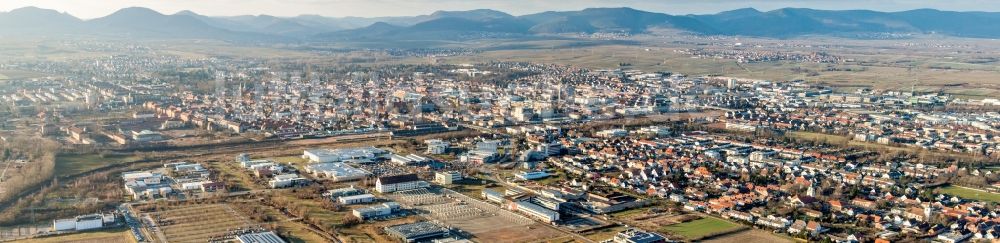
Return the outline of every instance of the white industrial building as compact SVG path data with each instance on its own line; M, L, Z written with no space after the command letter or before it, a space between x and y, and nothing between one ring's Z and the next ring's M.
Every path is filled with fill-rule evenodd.
M352 213L355 216L363 220L370 219L370 218L386 216L390 215L400 209L400 205L395 202L387 202L380 205L364 208L358 208L353 210Z
M361 148L326 149L312 149L304 151L302 158L308 159L312 162L319 163L344 162L367 163L380 161L388 158L390 154L388 151L373 147L363 147Z
M278 175L272 178L268 183L271 188L282 188L291 187L295 186L308 184L309 180L298 175L299 174L284 174Z
M166 195L174 191L167 182L163 180L163 174L146 171L136 171L134 172L126 172L122 174L122 177L126 191L135 199L149 198L153 198Z
M334 200L340 197L347 196L358 195L366 193L363 189L355 188L352 184L350 187L340 188L328 190L328 191L322 194L324 197L328 197Z
M102 228L106 224L114 224L116 220L113 214L91 214L87 215L83 215L67 219L58 219L53 221L53 231L76 231L94 229Z
M549 176L546 172L542 171L524 171L519 173L515 174L516 177L522 180L533 180L545 178Z
M457 171L448 171L446 172L436 172L435 174L435 178L434 182L441 185L449 185L455 183L453 182L461 181L463 178L461 174Z
M516 201L511 203L509 206L511 210L520 212L538 219L544 222L549 223L559 220L559 213L555 211L546 208L532 203L527 201Z
M373 202L375 199L374 195L368 194L362 194L360 195L346 196L340 197L337 199L341 204L346 205L357 204Z
M276 234L270 231L266 231L264 232L252 233L240 235L236 237L239 243L286 243L283 239Z
M481 194L483 198L489 201L497 203L503 203L504 201L504 196L503 194L491 189L486 189L482 190Z
M305 171L317 177L324 177L336 182L356 180L364 178L372 174L365 170L353 167L345 163L315 163L305 166Z
M396 164L403 165L408 165L424 163L430 161L430 159L414 154L412 154L404 156L396 154L393 154L390 159L390 161Z
M446 153L450 145L449 143L439 139L433 139L424 141L426 145L427 143L427 149L426 153L429 154L442 154Z
M410 190L429 187L429 185L427 182L419 180L416 174L407 174L403 175L389 176L383 177L379 177L376 181L376 185L375 190L381 193L386 193L390 192Z

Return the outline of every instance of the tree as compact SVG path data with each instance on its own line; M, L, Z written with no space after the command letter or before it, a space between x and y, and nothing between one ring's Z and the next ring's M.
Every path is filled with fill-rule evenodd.
M350 227L358 224L363 223L363 220L357 217L352 214L353 215L348 215L344 217L342 221L341 226L346 227Z

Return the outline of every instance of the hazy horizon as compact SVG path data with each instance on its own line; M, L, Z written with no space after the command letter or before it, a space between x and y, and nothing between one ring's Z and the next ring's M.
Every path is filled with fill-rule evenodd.
M73 0L0 0L0 10L5 12L15 9L29 6L65 12L82 19L91 19L106 16L122 8L135 7L144 7L166 14L173 14L186 9L206 16L268 15L285 17L304 15L318 15L330 17L381 17L425 15L439 10L456 11L478 9L492 9L516 15L521 15L549 11L562 11L601 7L628 7L648 11L672 14L709 14L730 10L749 7L764 11L789 7L840 10L862 9L880 11L900 11L923 8L929 8L953 11L1000 11L1000 5L984 0L926 1L900 0L873 1L865 0L826 1L818 0L753 0L747 1L725 0L708 0L695 2L672 0L633 0L611 1L589 0L567 2L563 1L541 1L521 0L499 1L471 0L287 0L215 0L211 1L183 0L166 1L162 0L141 0L137 1L121 0L93 1Z

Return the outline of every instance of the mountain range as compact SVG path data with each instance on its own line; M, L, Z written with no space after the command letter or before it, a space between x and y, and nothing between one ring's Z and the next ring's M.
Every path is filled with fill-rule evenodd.
M327 17L316 15L303 15L292 17L280 17L265 15L253 15L218 17L201 15L190 11L183 11L173 14L163 14L147 8L134 7L122 9L104 17L86 20L52 10L30 7L0 13L0 36L99 36L149 38L215 39L235 41L292 41L377 40L381 39L412 40L471 38L502 35L511 37L555 34L617 32L634 34L645 33L656 28L674 29L695 34L791 38L810 35L857 36L886 33L931 33L952 36L978 38L1000 38L1000 25L990 23L1000 23L1000 13L984 12L959 12L924 9L896 12L882 12L866 10L822 10L799 8L786 8L763 12L750 8L740 9L705 15L672 15L638 10L630 8L590 8L577 11L553 11L517 16L498 11L486 9L463 11L438 11L428 15L396 17Z

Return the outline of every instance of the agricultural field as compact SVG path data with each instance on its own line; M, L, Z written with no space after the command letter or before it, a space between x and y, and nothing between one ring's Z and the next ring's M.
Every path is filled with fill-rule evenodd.
M103 157L99 154L88 154L57 155L56 159L55 170L55 176L62 176L71 175L93 170L97 168L113 164L130 162L139 160L139 157L127 155L108 155Z
M46 237L30 239L21 241L21 242L32 243L64 243L62 242L71 243L132 243L136 242L135 238L130 233L127 228L121 228L119 229L115 229L71 234L67 235Z
M951 185L934 189L939 193L941 193L961 197L959 198L981 201L989 202L1000 203L1000 194L985 191L962 187Z
M147 213L145 218L153 222L157 238L164 242L205 242L215 238L223 236L234 230L247 229L258 227L257 223L251 221L244 215L236 211L227 204L206 204L208 205L184 206L166 210Z
M568 46L559 44L555 40L527 42L516 44L505 43L500 40L493 44L481 43L487 50L477 55L444 57L431 60L420 58L410 58L399 61L405 63L441 63L456 64L495 61L521 61L570 65L584 68L599 69L632 68L647 71L669 71L693 76L712 75L771 80L791 80L798 79L848 90L863 87L886 89L913 88L918 91L941 91L961 97L978 98L1000 95L1000 84L996 81L1000 74L995 65L975 63L959 58L943 58L950 50L919 51L906 49L885 51L885 47L897 44L892 42L873 43L850 43L855 46L819 50L846 58L853 61L840 63L819 63L784 61L748 63L738 63L733 60L709 58L695 58L679 51L689 48L704 48L697 45L669 44L661 38L645 39L638 37L635 42L604 42L591 45ZM805 45L844 45L840 39L822 39L818 40L798 40ZM784 51L807 53L818 50L810 48L797 48ZM753 40L765 43L773 40ZM691 41L680 38L681 42Z
M746 227L735 223L712 217L703 217L703 218L687 222L667 226L662 228L661 231L675 235L684 237L687 240L695 240L723 233L731 232Z

